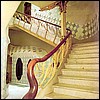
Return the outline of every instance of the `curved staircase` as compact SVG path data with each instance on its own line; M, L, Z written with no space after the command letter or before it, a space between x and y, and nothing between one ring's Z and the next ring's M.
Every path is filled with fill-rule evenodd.
M68 57L66 64L65 62L65 67L61 70L62 74L58 76L58 83L54 84L52 88L53 88L53 92L45 96L46 99L98 99L99 97L99 42L97 41L95 42L83 43L79 44L75 44L72 46L72 50L70 54L69 55L69 59Z

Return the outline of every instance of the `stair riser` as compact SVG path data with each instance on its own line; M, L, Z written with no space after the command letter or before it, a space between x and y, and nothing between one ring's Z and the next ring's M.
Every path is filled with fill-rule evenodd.
M80 64L82 65L76 64L71 65L65 64L65 68L68 69L81 69L85 70L83 69L91 70L96 71L94 70L99 70L99 65L92 65L94 64L88 65L86 65L82 64L84 65Z
M73 47L82 47L91 46L95 46L99 45L99 42L92 42L94 43L90 43L78 44L74 44Z
M72 49L71 54L90 54L93 53L91 54L99 53L99 49L94 49L96 50L73 50Z
M99 47L97 46L89 46L85 47L73 47L72 51L73 50L90 50L99 49Z
M67 61L68 65L69 63L74 64L72 63L77 64L75 63L84 64L97 64L95 63L99 64L99 59L94 58L96 59L70 59L70 57Z
M72 96L66 95L53 93L51 93L47 95L44 99L82 99L74 96Z
M67 79L67 77L65 78L59 78L59 83L63 83L67 84L76 85L89 86L95 87L99 88L99 84L98 81L94 81L84 80L86 79L82 80L80 80L76 79L78 80L72 79Z
M85 99L85 98L88 99L95 98L93 99L98 99L99 98L99 94L90 93L85 91L81 91L69 88L64 88L60 87L56 88L58 87L54 88L54 92L59 94L63 94L68 95L79 97Z
M70 53L69 58L95 58L99 57L99 54L83 54L85 55L81 54L80 55L76 54L78 55L72 54L71 55Z
M66 75L75 76L85 76L89 77L87 76L93 77L97 77L98 79L99 75L99 72L92 72L80 71L70 71L62 70L62 75Z

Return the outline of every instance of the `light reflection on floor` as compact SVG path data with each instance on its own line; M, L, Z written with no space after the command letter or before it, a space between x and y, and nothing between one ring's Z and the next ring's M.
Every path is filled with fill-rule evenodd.
M5 99L22 99L24 95L28 92L29 88L29 87L22 86L16 85L9 85L8 92L9 90L9 94L7 98Z

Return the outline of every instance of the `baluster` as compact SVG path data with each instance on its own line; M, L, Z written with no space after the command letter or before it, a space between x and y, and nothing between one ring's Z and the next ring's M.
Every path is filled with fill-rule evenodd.
M24 28L26 21L27 23L26 17L24 14L24 22L25 22L23 26Z
M55 40L57 36L57 27L55 27L56 29L55 34L54 32L55 36L53 42L54 44L55 42Z
M47 35L48 29L48 23L46 23L46 26L45 30L46 28L45 38L45 40Z
M37 35L38 33L38 32L40 25L40 20L38 20L38 28L36 32Z
M17 15L16 11L14 15L13 18L14 16L13 23L13 25L15 20Z
M30 31L31 31L32 25L33 18L31 18L31 20L30 25L31 23L30 27Z
M18 26L21 20L20 15L20 13L18 17L19 17L18 20L19 18Z

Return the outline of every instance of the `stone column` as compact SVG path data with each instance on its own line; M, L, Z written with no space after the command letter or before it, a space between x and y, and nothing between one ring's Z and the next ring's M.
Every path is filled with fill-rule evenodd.
M8 94L8 90L6 82L6 76L7 62L7 55L8 45L10 42L8 35L8 24L17 8L21 1L9 1L11 2L7 1L1 1L1 24L2 22L1 27L1 99L4 99Z
M66 34L66 1L61 1L60 7L61 15L61 37L62 35L61 40L62 40ZM64 56L64 46L62 44L62 59Z

